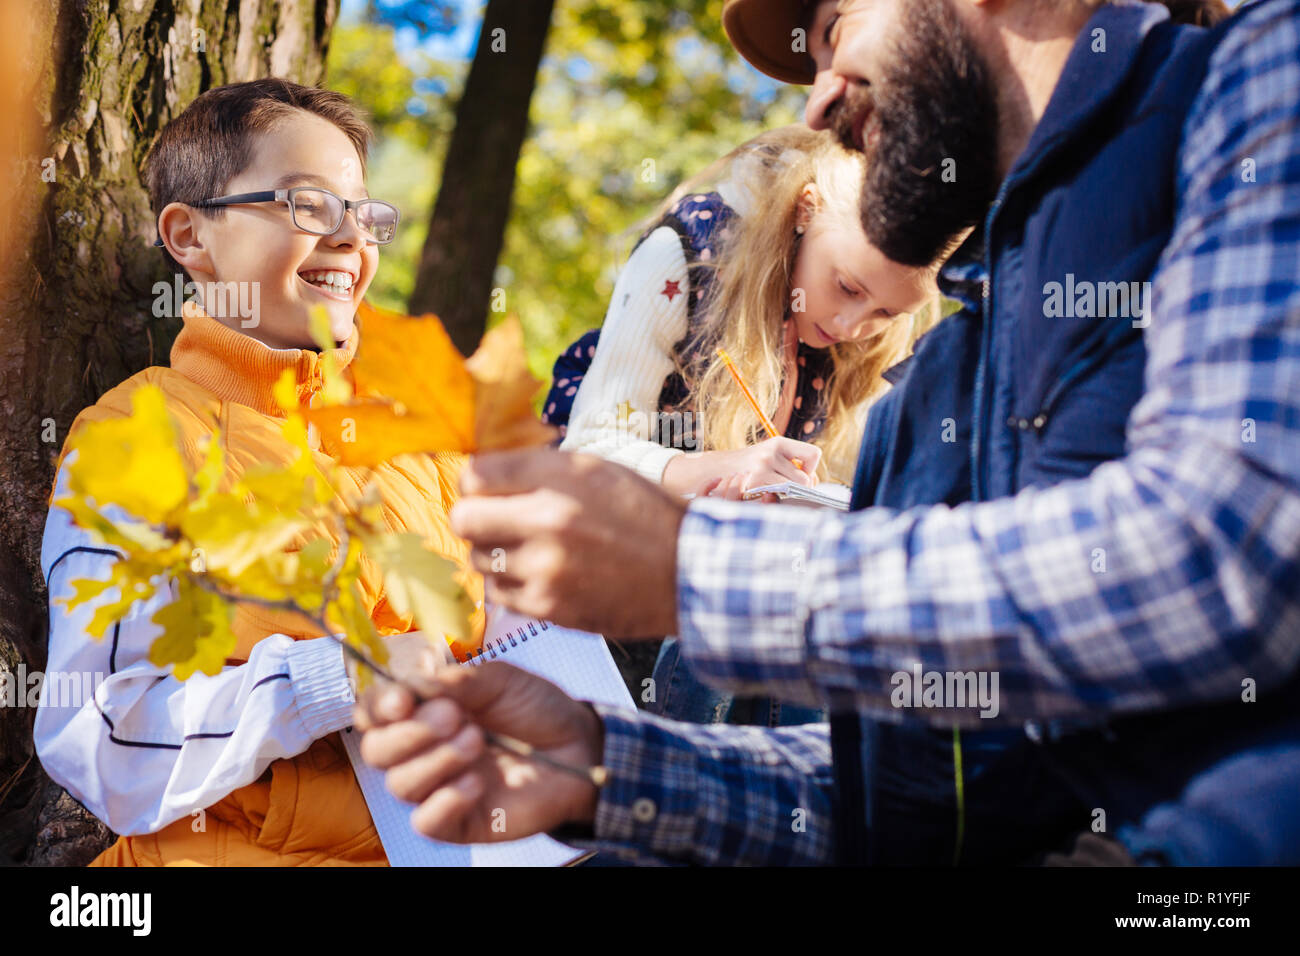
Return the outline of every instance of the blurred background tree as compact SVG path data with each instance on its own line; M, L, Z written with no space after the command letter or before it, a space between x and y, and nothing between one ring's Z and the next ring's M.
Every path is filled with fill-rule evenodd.
M509 217L517 163L528 126L529 107L553 7L553 0L489 0L483 13L478 45L456 108L455 122L443 165L437 200L429 222L408 307L414 314L437 312L455 344L467 355L473 352L482 336L505 229Z
M548 380L553 358L582 331L601 324L617 271L637 237L635 228L679 183L743 141L768 128L799 121L805 94L759 75L735 54L721 28L721 0L624 0L555 0L545 50L532 92L528 134L519 153L509 215L490 288L476 292L489 306L474 317L479 324L467 341L476 342L484 324L510 311L521 315L534 372ZM394 201L404 212L399 239L385 250L370 297L376 304L397 309L412 308L419 264L438 183L451 173L442 169L459 99L473 57L484 55L477 40L484 6L460 0L452 14L425 28L393 14L394 4L345 0L329 55L329 85L346 92L371 112L380 138L368 179L371 193ZM470 196L475 204L502 198Z

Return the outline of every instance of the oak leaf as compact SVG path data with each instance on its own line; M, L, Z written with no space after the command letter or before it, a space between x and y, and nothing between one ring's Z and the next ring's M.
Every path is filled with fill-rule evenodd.
M532 375L527 366L522 327L517 318L510 316L487 332L475 353L464 363L475 384L475 451L508 449L548 443L555 437L555 429L539 421L532 409L532 398L543 383Z
M459 569L455 563L429 550L419 534L399 533L364 538L365 552L382 570L386 597L400 615L412 615L418 627L428 635L442 634L456 644L469 640L469 621L474 609L470 596L454 578Z
M180 449L176 428L167 410L162 389L146 384L131 394L132 413L128 416L101 422L85 428L74 439L77 454L68 465L68 485L73 494L83 495L101 506L110 502L135 518L159 525L188 498L189 476Z

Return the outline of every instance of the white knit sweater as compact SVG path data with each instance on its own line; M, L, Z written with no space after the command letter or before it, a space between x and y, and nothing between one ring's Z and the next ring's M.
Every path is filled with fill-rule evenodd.
M658 420L658 400L665 380L674 369L673 347L687 332L688 269L680 238L674 230L664 225L653 231L634 251L618 277L594 358L576 394L562 449L598 455L628 467L659 483L669 461L684 451L667 447L649 437L677 424ZM724 201L743 217L752 200L748 190L730 181L717 187Z

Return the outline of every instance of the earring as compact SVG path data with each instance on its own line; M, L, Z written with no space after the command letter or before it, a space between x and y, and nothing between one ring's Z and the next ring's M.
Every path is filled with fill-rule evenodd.
M795 230L796 234L802 236L805 231L805 227L802 225L797 225Z

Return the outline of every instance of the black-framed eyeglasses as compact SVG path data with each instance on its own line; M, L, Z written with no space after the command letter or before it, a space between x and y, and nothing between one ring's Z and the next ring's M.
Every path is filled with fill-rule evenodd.
M345 200L331 191L317 187L294 187L289 188L237 194L207 199L187 204L197 208L204 208L268 202L283 202L289 207L294 226L302 231L318 235L333 235L342 225L347 212L352 211L359 227L366 236L367 241L377 244L387 244L393 240L401 212L390 203L377 199ZM162 239L158 237L153 245L164 246Z

